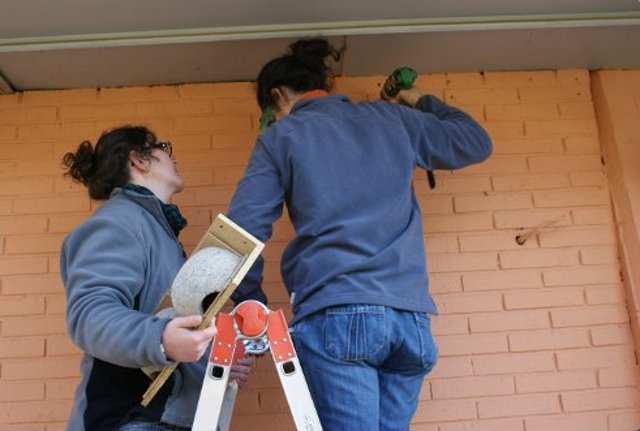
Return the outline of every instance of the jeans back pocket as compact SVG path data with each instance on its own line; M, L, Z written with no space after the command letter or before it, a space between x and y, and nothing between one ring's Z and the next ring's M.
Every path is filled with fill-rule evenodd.
M325 315L326 319L324 329L325 348L327 353L339 360L352 361L364 361L373 360L383 347L386 342L385 319L385 307L372 305L344 305L327 309Z
M427 373L431 371L436 364L438 356L438 351L431 329L431 325L430 316L424 313L414 313L420 339L422 363L424 368Z

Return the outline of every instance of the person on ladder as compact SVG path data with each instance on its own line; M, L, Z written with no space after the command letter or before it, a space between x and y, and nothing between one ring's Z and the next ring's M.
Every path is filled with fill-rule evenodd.
M300 40L290 45L287 53L265 64L257 78L257 100L263 112L263 125L272 124L259 135L245 172L231 200L227 215L263 242L271 237L273 223L281 216L284 203L296 232L281 258L281 273L292 300L293 319L290 323L293 341L324 431L386 431L407 430L416 409L424 378L436 363L437 351L430 327L430 317L437 309L429 293L421 214L412 186L414 169L457 169L485 160L493 149L487 134L473 118L430 95L416 97L417 88L401 91L395 100L411 104L420 103L421 110L386 101L353 103L345 96L328 94L332 80L328 59L339 60L340 54L324 38ZM260 258L248 273L233 298L236 303L246 299L265 299L260 285L264 263Z

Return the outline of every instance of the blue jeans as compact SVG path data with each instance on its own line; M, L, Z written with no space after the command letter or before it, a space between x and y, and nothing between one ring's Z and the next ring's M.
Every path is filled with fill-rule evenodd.
M372 305L348 305L329 308L302 320L292 328L292 337L324 431L406 431L417 407L418 398L425 375L434 367L437 357L437 349L430 330L430 318L427 314L398 310L389 307Z
M147 419L141 417L137 417L116 429L116 431L189 431L190 428L175 426L167 424L161 422L151 421Z

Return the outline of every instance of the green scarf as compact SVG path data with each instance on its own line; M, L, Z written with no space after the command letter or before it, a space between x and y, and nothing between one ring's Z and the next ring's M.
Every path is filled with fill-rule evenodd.
M177 237L182 229L184 229L187 225L187 220L182 215L176 204L166 204L158 199L160 202L163 213L166 219L176 236ZM153 192L146 187L129 183L122 188L133 191L143 195L153 196L157 198Z

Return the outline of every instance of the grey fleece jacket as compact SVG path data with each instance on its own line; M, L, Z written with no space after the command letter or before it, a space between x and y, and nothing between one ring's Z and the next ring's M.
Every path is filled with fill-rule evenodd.
M172 424L187 427L191 426L207 361L207 354L197 363L181 363L170 380L147 408L142 408L139 403L151 380L139 370L142 366L164 366L170 364L161 349L161 337L168 320L156 317L152 314L184 262L184 255L181 245L163 215L160 201L153 196L145 196L129 190L115 189L109 200L96 210L93 216L70 233L63 243L61 254L61 273L67 297L67 324L69 336L84 352L80 365L82 377L76 392L75 402L68 424L68 430L112 430L125 419L135 414Z

